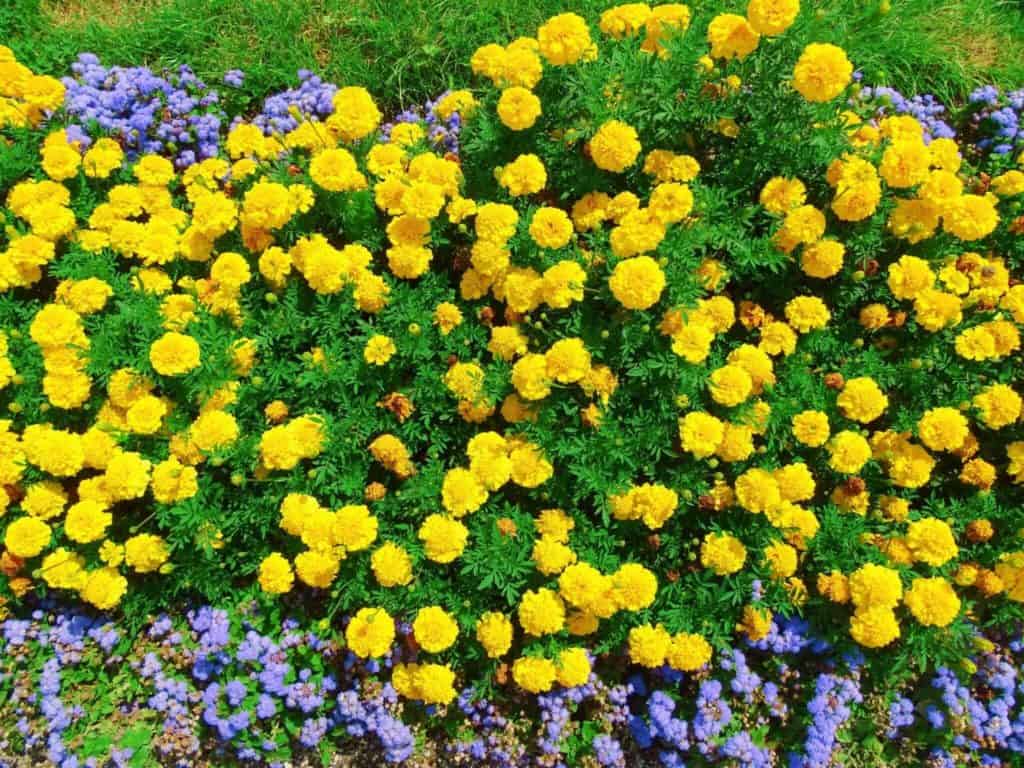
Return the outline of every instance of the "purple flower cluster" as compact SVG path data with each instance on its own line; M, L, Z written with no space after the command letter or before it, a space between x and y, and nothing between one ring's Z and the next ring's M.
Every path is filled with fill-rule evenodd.
M199 160L217 155L225 116L219 105L219 95L194 74L188 66L182 65L174 72L160 75L145 67L104 67L93 53L82 53L71 67L73 76L63 78L65 89L65 109L69 118L68 137L88 146L95 137L107 135L117 138L130 158L144 153L158 153L173 158L178 167L183 168Z
M339 86L326 82L309 70L298 70L299 86L269 96L264 100L260 112L250 121L263 130L266 135L289 133L297 127L301 119L322 120L331 114L333 109L332 100Z
M998 155L1008 155L1024 148L1024 88L1004 93L991 84L977 89L970 94L968 109L968 121L977 137L974 142L980 150Z
M133 763L180 765L241 763L279 766L341 740L367 759L399 764L414 758L432 765L569 768L585 759L602 768L632 765L827 768L837 764L850 729L873 731L881 748L921 766L1012 765L1024 754L1024 645L1018 640L999 646L986 642L965 675L945 666L898 690L865 690L860 654L839 655L815 638L798 619L776 621L766 639L717 653L715 662L692 674L665 669L624 671L620 663L597 669L585 685L530 697L511 691L494 700L466 688L450 708L428 707L402 700L385 671L398 662L416 662L418 653L401 640L410 627L400 626L400 640L383 659L368 662L343 649L332 631L312 631L293 618L267 627L250 603L230 610L201 606L178 619L162 614L126 639L108 620L44 605L26 618L10 618L0 623L0 690L9 693L0 706L0 767L11 765L10 756L21 754L65 768L118 768ZM103 756L81 753L81 733L96 729L113 707L117 729Z
M396 116L394 120L382 126L382 132L385 137L389 137L394 125L400 123L423 123L428 141L435 146L443 146L446 152L457 155L459 151L459 136L461 129L461 116L456 112L452 113L447 119L441 117L437 112L437 106L450 92L446 91L436 99L427 101L423 107L414 107L403 111Z
M815 682L815 694L806 708L812 720L808 727L802 753L789 753L789 768L828 768L833 762L839 743L839 733L851 718L854 704L860 704L863 700L856 672L850 676L842 676L830 673L821 674Z
M949 122L950 116L949 109L932 94L915 95L908 98L894 88L883 86L866 86L859 89L854 99L856 104L873 106L879 118L889 115L911 115L924 127L924 138L927 144L934 138L956 138L956 132Z
M93 53L82 53L71 67L73 76L62 79L66 88L65 109L69 117L68 137L88 147L99 136L112 136L120 142L130 158L151 152L172 158L179 169L221 153L227 130L245 119L261 128L266 135L284 134L293 130L304 120L321 121L333 111L332 99L339 87L307 70L298 71L299 86L266 96L258 112L250 117L236 116L229 126L219 93L197 77L185 64L173 72L158 74L145 67L104 67ZM396 122L421 122L430 142L458 155L461 118L456 112L443 119L435 109L446 93L420 107L405 110L381 129L385 139ZM235 69L225 72L223 82L229 89L243 88L245 72Z

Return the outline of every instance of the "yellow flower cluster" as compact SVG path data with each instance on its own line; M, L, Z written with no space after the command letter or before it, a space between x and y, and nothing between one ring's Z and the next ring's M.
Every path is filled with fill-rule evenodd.
M58 109L64 102L65 89L60 80L49 76L36 74L23 64L19 63L10 48L0 45L0 129L9 126L20 127L37 126L47 114Z
M101 139L85 152L54 130L39 151L43 178L14 185L5 202L14 222L0 254L0 291L57 286L31 313L27 330L0 334L0 391L42 371L39 403L12 401L13 422L0 422L0 512L5 512L3 567L19 590L31 588L30 575L104 610L119 604L131 578L156 580L186 550L220 547L219 531L161 537L152 505L213 503L222 480L278 510L280 534L256 555L256 582L269 595L358 587L369 594L345 626L345 643L360 658L382 658L396 641L396 621L411 622L410 642L426 657L475 641L488 659L511 658L511 678L529 693L586 683L594 659L562 640L620 632L634 664L695 672L711 661L712 646L659 612L687 584L745 590L754 576L794 608L851 603L850 635L865 648L887 647L900 637L900 611L927 627L948 627L962 612L960 589L1024 602L1024 553L976 554L969 547L1005 534L1002 518L964 520L923 509L921 490L939 476L970 494L998 493L1001 480L1024 485L1024 440L1014 440L1024 403L1003 363L1020 349L1024 294L995 245L964 253L960 243L985 238L1001 224L1002 200L1024 193L1024 173L1003 172L983 194L963 170L955 141L925 141L921 126L907 115L866 122L835 104L851 81L852 64L836 46L814 43L785 63L804 108L832 116L842 148L819 179L758 176L743 203L763 233L764 257L801 280L749 293L731 280L750 271L706 221L721 214L722 153L700 151L694 136L658 142L619 82L606 86L609 109L573 125L556 125L543 86L572 66L597 72L598 46L582 16L562 13L526 37L477 49L470 63L491 93L450 92L436 107L440 115L480 116L509 150L466 172L415 123L380 133L381 112L364 88L341 88L328 118L273 137L244 122L229 131L225 157L206 160L179 174L165 158L145 155L128 166L118 145ZM602 45L642 52L652 68L676 53L692 18L686 5L629 3L605 10L598 25ZM795 23L798 0L750 0L745 15L719 14L708 25L706 72L731 67ZM530 580L474 613L421 590L454 573L474 576L515 548ZM925 377L887 355L903 333L920 336L964 368L962 380L908 399L899 377ZM393 667L392 684L406 698L439 705L454 700L456 669L424 660ZM741 599L726 626L755 641L769 634L775 608ZM48 280L55 262L74 250L117 265L116 275ZM821 571L817 545L832 545L840 520L863 533L847 542L861 557ZM901 249L868 261L848 224L872 222ZM252 321L274 306L316 338L291 351L280 327ZM0 95L0 124L11 98L29 99L25 78L0 47L0 70L19 82ZM646 397L668 414L661 429L633 422L632 406ZM109 322L122 300L150 308L153 324ZM934 237L958 252L953 256L915 256L917 244ZM716 101L741 92L736 75L706 85ZM345 224L318 232L304 227L325 206ZM71 196L79 183L99 189L92 210ZM567 168L583 169L589 187L562 189ZM745 130L738 117L719 123L716 143ZM836 283L851 273L871 289L844 293ZM115 348L122 338L142 346L130 362ZM329 397L345 388L358 396L381 385L366 402ZM277 390L292 374L309 399ZM359 327L354 346L341 347L349 327ZM365 413L395 421L362 425Z

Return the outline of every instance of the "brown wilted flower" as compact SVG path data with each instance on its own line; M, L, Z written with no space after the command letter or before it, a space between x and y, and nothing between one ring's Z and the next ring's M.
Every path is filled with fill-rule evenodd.
M600 426L603 414L597 404L591 403L585 408L581 409L581 420L584 426L595 429Z
M765 320L766 314L764 308L753 302L746 300L741 300L739 308L739 319L742 325L748 330L755 328L761 327Z
M994 528L991 522L986 519L978 519L969 523L966 529L967 538L973 543L980 543L990 540L994 533Z
M415 408L411 400L403 394L398 392L392 392L387 395L378 402L377 405L388 410L394 414L401 424L414 412Z
M381 483L377 482L371 482L364 488L364 499L369 502L379 501L387 495L387 487Z
M24 564L24 561L5 550L0 556L0 572L10 580L19 573Z
M845 384L845 380L842 374L837 372L833 372L825 375L824 380L825 385L830 388L836 390L842 390Z
M851 477L846 480L844 484L844 489L848 495L858 495L866 489L865 481L859 477Z

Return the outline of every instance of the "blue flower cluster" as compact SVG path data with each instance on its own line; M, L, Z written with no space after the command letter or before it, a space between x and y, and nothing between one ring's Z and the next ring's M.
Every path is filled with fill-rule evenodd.
M974 144L984 151L989 151L997 155L1008 155L1018 150L1024 150L1024 88L1003 93L999 88L989 85L977 89L971 93L969 98L970 124L978 136Z
M377 675L397 663L416 663L418 652L406 640L411 628L403 624L391 652L380 661L363 661L341 647L329 625L317 623L315 632L292 618L277 624L263 620L253 603L228 610L204 606L187 612L181 621L162 614L128 637L103 618L44 603L26 619L8 618L0 628L0 768L13 768L20 754L65 768L102 768L156 764L174 766L229 763L282 766L306 753L339 748L391 764L444 765L563 768L579 764L582 754L602 768L647 764L675 768L702 766L738 768L831 768L847 753L850 732L870 733L894 765L991 767L1015 764L1024 756L1024 643L1015 639L1000 646L979 638L979 654L959 670L944 666L895 690L872 688L863 674L860 655L841 655L811 635L799 619L774 621L768 637L717 654L714 663L696 673L630 669L616 659L604 669L599 661L587 684L536 696L501 696L501 704L467 688L449 708L408 704Z
M416 107L400 112L392 122L387 123L382 126L382 134L386 137L390 137L390 132L396 123L424 123L428 140L435 146L443 146L446 152L457 155L459 151L459 135L461 128L461 116L457 113L452 113L446 119L437 113L437 106L451 91L446 91L433 100L428 100L423 107Z
M175 72L158 75L146 67L105 67L93 53L82 53L71 67L74 76L62 78L65 88L65 109L70 119L68 138L88 146L95 137L112 136L120 142L130 158L147 153L157 153L172 157L179 168L185 168L198 160L217 156L225 114L219 106L220 96L193 73L188 66L182 65Z
M298 71L299 86L266 97L259 113L252 118L251 122L261 128L266 135L285 134L295 129L302 119L321 120L330 115L333 109L332 99L339 86L326 82L309 70L302 69Z
M130 159L149 152L171 157L180 170L201 160L220 155L229 128L244 120L261 128L266 135L281 135L295 129L303 120L323 121L333 110L332 99L339 87L307 70L298 71L299 86L266 96L257 113L244 118L239 115L229 126L220 93L197 77L185 64L172 72L158 74L146 67L105 67L93 53L82 53L71 67L73 75L63 79L66 88L65 107L70 120L67 130L69 139L87 146L104 135L117 139ZM435 110L442 96L399 113L394 122L421 122L430 141L457 156L461 123L458 113L442 118ZM223 84L232 89L243 88L245 74L236 69L224 73ZM381 127L387 137L394 123Z
M956 138L956 131L948 122L951 118L950 110L932 94L915 95L909 98L894 88L883 86L864 86L858 90L854 100L861 104L873 105L879 118L888 115L911 115L924 127L924 136L926 143L935 138Z

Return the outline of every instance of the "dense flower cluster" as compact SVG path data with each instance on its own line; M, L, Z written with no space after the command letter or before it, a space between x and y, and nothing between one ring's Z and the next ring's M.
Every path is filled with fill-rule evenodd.
M551 693L529 694L513 704L467 687L432 721L422 721L402 703L403 670L430 668L406 641L414 628L402 624L383 645L379 660L364 660L316 627L305 629L294 618L272 623L249 603L228 611L202 605L176 620L163 613L146 621L133 636L106 620L43 603L26 619L0 622L0 671L11 695L1 712L0 760L17 754L59 765L122 766L141 764L189 765L228 761L275 766L337 751L361 759L403 764L421 749L439 764L516 767L540 766L588 753L602 766L655 765L829 766L838 758L891 759L894 765L995 765L1024 751L1024 715L1016 694L1021 683L1021 641L998 644L979 637L972 654L955 668L943 666L904 686L872 686L862 657L839 655L799 621L772 622L764 638L728 649L715 669L694 667L692 675L664 667L616 676L613 665L596 675L586 652L565 651L555 674L565 687ZM390 669L400 682L379 684L373 679ZM854 732L864 745L862 755L850 742Z
M478 711L459 690L498 684L540 708L548 725L536 748L557 763L572 711L600 709L602 728L586 737L598 765L625 765L624 727L667 767L692 759L769 767L764 731L789 722L778 684L751 670L744 649L843 653L803 688L811 715L802 753L786 745L790 765L828 765L869 671L964 658L981 623L1010 631L1024 596L1024 431L1016 365L1024 316L1023 157L988 165L917 114L855 97L853 62L788 0L752 0L745 14L694 15L687 6L630 4L606 10L596 25L571 12L548 19L533 36L481 46L470 62L480 87L454 90L389 122L366 88L332 86L309 75L252 119L196 116L218 102L184 69L172 83L142 69L108 71L86 56L69 86L68 116L93 109L105 137L54 125L17 136L39 153L38 171L3 190L5 229L0 237L0 484L2 597L10 607L42 590L134 616L165 610L168 598L251 595L265 608L303 604L323 613L331 647L373 692L344 696L334 676L262 681L260 694L223 677L228 616L208 609L191 618L204 724L232 745L284 693L284 706L305 712L298 741L312 749L332 727L377 735L390 760L408 756L413 740L396 712ZM511 765L524 754L506 732L455 753ZM684 685L698 712L682 719L672 696L637 705L650 679ZM616 654L640 678L601 682L591 675L605 654ZM729 715L734 693L756 709L741 724ZM260 639L263 672L281 659ZM175 687L174 721L191 711ZM166 755L196 752L185 735ZM651 110L671 95L673 111Z
M999 88L989 85L980 88L971 93L969 101L970 116L969 121L971 128L979 134L975 144L981 150L1004 156L1011 156L1024 148L1024 88L1004 93Z
M12 51L5 46L0 46L0 115L0 128L36 126L63 104L65 93L63 85L53 77L32 72L29 68L18 62Z

